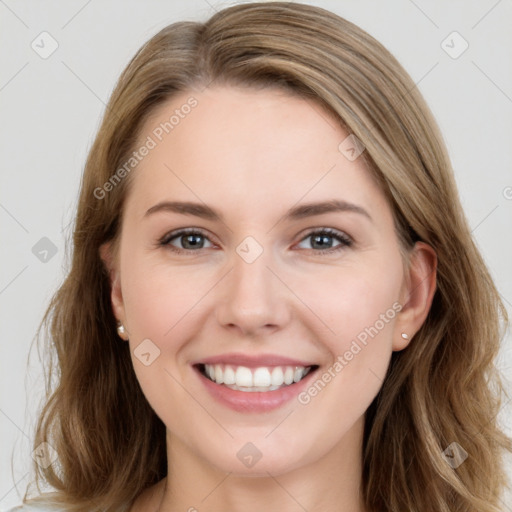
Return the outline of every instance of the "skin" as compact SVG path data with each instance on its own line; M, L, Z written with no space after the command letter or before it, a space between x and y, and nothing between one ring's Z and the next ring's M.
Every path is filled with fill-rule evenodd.
M407 266L401 255L390 207L360 158L350 162L337 148L348 135L322 107L282 91L218 87L181 93L157 108L140 131L140 143L193 94L199 104L137 165L125 204L119 249L114 255L108 243L101 248L101 256L110 270L113 312L126 328L136 374L146 398L167 427L168 478L143 493L132 506L131 512L145 511L226 510L297 512L334 510L365 512L359 493L364 414L381 387L393 351L403 350L410 342L400 337L403 331L412 338L427 317L435 289L436 255L430 246L417 242ZM317 362L321 376L364 328L372 325L397 301L403 307L313 400L304 405L294 399L276 410L263 414L236 412L211 399L189 363L205 357L231 352L277 354ZM333 212L297 220L283 220L284 213L293 205L340 198L365 208L372 220L356 212ZM160 202L173 200L205 203L222 214L224 222L164 211L145 216L148 209ZM165 235L180 228L201 228L207 236L199 239L199 247L181 255L157 243ZM309 231L328 227L350 236L354 243L324 256ZM149 366L142 365L132 351L148 337L161 353ZM249 235L263 247L263 253L249 265L235 249ZM249 441L263 454L255 465L247 469L235 455ZM172 247L186 248L187 236L172 239ZM333 236L325 247L340 247L341 242Z

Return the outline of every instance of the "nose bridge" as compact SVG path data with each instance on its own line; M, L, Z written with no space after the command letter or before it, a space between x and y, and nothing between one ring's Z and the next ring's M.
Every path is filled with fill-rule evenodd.
M259 255L257 248L246 243L241 243L236 250L236 254L233 258L233 293L240 295L245 300L252 298L259 300L264 296L270 299L269 288L272 288L271 278L272 274L267 267L271 265L270 250L262 250Z
M285 323L287 315L286 291L280 281L268 267L272 268L276 266L272 256L273 251L266 248L253 237L247 237L236 247L232 257L232 270L229 274L223 298L219 305L218 312L218 321L225 325L230 324L236 325L244 331L251 331L269 325L275 326Z

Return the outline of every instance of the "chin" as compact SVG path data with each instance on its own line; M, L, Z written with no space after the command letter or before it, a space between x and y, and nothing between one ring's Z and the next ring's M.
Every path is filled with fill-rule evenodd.
M261 442L239 441L234 440L230 443L223 446L218 446L213 454L210 445L202 455L210 464L223 472L240 476L261 477L276 476L290 472L311 462L307 454L299 452L296 448L296 441L292 444L285 446L276 442L270 442L261 435ZM254 440L257 436L251 436ZM251 438L247 435L245 439Z

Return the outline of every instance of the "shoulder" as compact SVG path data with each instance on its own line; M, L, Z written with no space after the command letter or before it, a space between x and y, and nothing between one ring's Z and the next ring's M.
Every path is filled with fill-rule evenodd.
M0 509L3 512L65 512L70 509L56 500L43 495L37 498L29 500L25 503L19 505L9 509ZM131 507L131 503L128 503L124 506L119 508L119 512L127 512Z
M72 507L64 504L62 499L59 499L58 493L44 493L36 497L31 498L19 505L9 509L4 509L0 508L1 512L68 512ZM118 512L128 512L131 508L131 502L123 505L118 508Z
M6 512L64 512L62 508L61 509L58 505L47 502L45 503L28 503L16 506L12 508L5 511Z
M20 505L10 509L9 509L4 512L57 512L59 509L43 505L29 505L23 504L25 505ZM62 509L60 509L60 512L62 512Z
M4 512L53 512L56 510L51 508L50 508L40 505L35 506L33 505L18 505L20 506L16 506L13 508L8 509Z

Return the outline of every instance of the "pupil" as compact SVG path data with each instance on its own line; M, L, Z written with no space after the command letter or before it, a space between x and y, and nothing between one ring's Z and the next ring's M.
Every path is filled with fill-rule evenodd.
M185 243L182 245L186 248L192 247L191 248L197 247L201 245L200 243L201 235L195 235L191 234L193 235L187 235L184 237ZM186 246L188 245L189 247Z
M330 238L332 238L328 235L315 235L314 238L314 243L317 243L317 241L320 245L320 247L330 246L329 241Z

